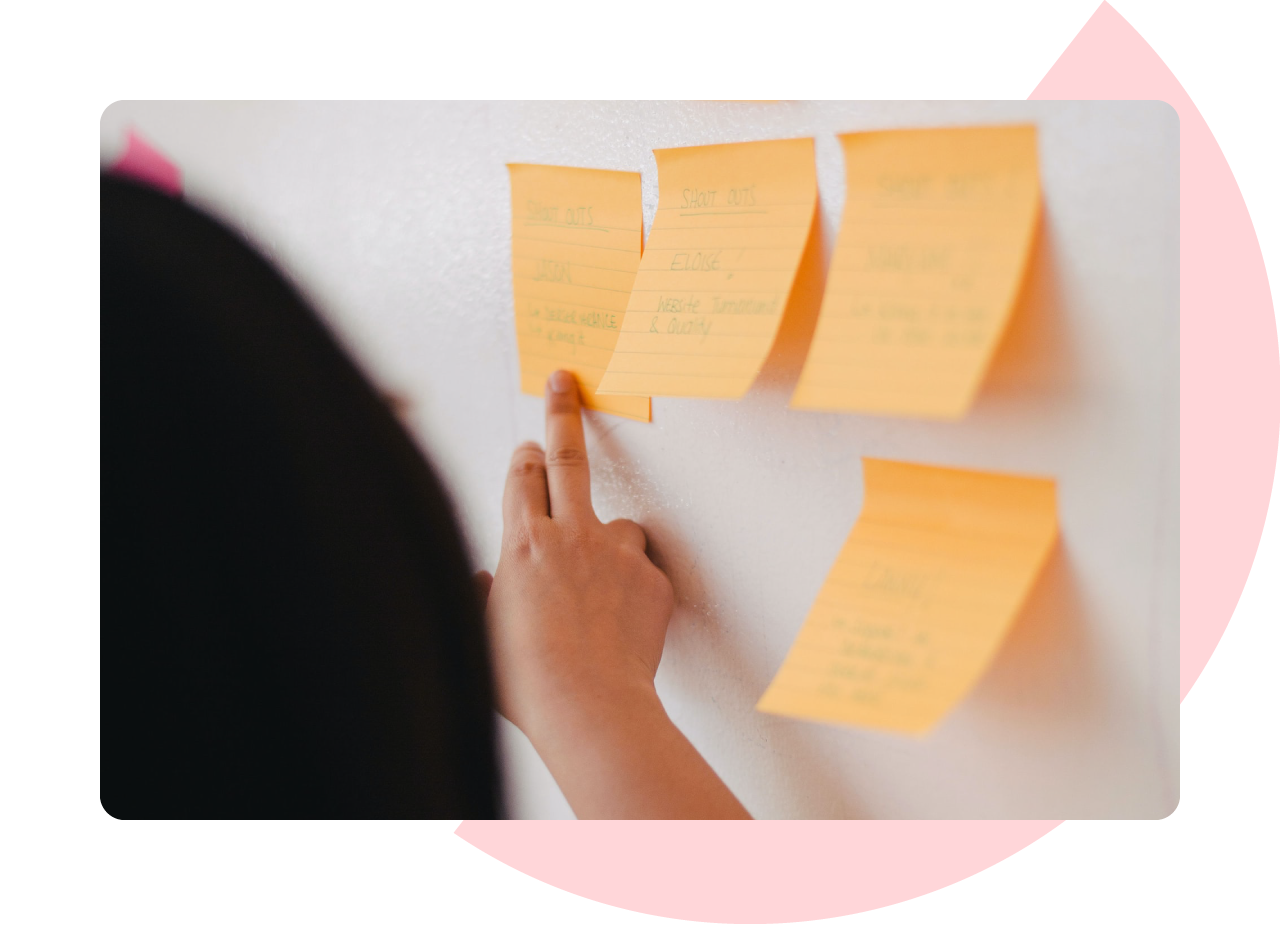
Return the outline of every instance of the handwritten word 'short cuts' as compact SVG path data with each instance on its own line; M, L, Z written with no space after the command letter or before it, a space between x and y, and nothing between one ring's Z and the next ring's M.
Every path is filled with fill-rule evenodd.
M757 706L758 710L801 718L915 733L925 733L973 686L991 661L1049 555L1057 533L1055 484L1049 480L868 459L864 459L865 493L863 509L782 666Z
M629 296L641 259L643 224L639 173L523 164L509 164L512 197L512 264L516 330L523 392L542 396L548 374L562 367L576 374L586 406L641 421L651 420L648 396L599 396L596 391L619 336Z
M842 136L848 193L814 338L791 403L798 408L954 419L968 411L1013 309L1029 257L1041 204L1034 126L993 126L861 133Z
M774 341L814 219L817 197L813 142L808 138L655 150L659 179L659 204L617 344L600 388L602 393L739 398L749 389Z

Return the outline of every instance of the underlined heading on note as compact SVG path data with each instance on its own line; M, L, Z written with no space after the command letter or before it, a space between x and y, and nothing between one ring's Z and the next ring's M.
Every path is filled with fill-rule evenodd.
M659 204L614 351L599 389L603 393L739 398L749 389L774 341L815 214L817 191L812 138L655 150L659 177Z
M563 367L577 376L585 406L642 421L650 421L650 402L647 396L605 396L596 392L615 346L641 257L642 221L639 173L511 163L508 167L512 198L512 268L516 331L523 392L541 396L548 374Z
M840 136L846 165L847 201L812 344L791 404L800 408L953 419L962 416L972 403L1012 311L1028 260L1041 207L1035 126L1019 125L870 132Z

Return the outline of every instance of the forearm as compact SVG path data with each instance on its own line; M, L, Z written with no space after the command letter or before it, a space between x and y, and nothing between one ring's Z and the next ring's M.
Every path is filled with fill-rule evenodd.
M530 729L531 739L578 818L653 819L750 819L749 814L668 716L653 689L638 688L623 695L595 696L587 695L560 701L549 714L554 720Z

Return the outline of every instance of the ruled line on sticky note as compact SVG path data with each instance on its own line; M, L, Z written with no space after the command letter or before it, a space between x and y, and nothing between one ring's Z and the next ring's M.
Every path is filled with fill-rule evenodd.
M984 672L1020 610L1052 548L1057 533L1056 490L1052 480L864 458L864 506L778 672L757 705L758 710L792 717L911 733L927 732L962 698Z
M596 391L616 344L640 260L643 231L639 173L527 164L508 164L512 198L512 273L516 335L521 371L521 391L541 396L548 375L559 368L574 372L587 407L643 421L651 420L648 395L604 396Z
M797 408L956 419L970 408L1016 302L1041 213L1035 126L1022 125L871 132L840 136L845 158L847 192L845 210L811 347L791 402Z
M659 204L631 294L616 348L600 385L600 394L639 394L737 398L747 391L772 347L814 219L817 197L812 138L655 150L659 176Z
M513 241L518 241L525 242L532 241L544 244L549 243L562 243L566 246L580 246L585 247L589 245L572 244L568 242L549 242L545 239L534 236L512 235ZM628 247L616 247L597 244L591 245L595 250L610 251L615 251L629 254L634 252L632 248Z

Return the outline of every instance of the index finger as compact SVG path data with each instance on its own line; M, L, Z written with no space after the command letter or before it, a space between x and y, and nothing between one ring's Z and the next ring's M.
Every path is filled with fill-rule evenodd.
M546 456L547 480L551 515L553 519L594 519L594 512L591 504L589 468L582 421L580 397L576 381L571 373L560 369L549 376L547 384Z

